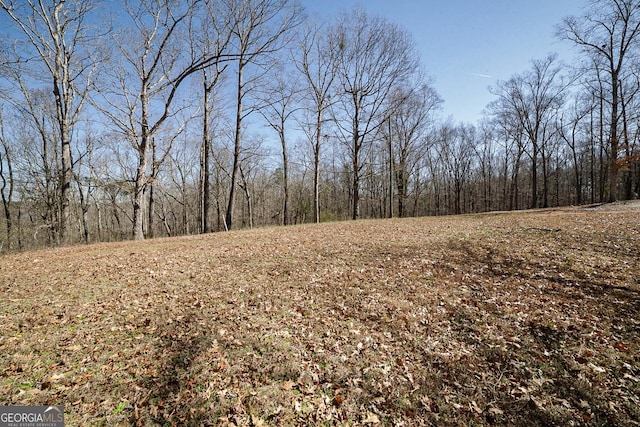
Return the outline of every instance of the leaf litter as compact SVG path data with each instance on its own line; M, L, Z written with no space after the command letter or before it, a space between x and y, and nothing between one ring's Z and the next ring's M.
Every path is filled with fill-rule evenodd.
M640 213L636 211L603 211L566 209L447 217L364 221L263 229L178 238L72 247L0 257L0 405L65 405L66 425L255 425L640 425Z

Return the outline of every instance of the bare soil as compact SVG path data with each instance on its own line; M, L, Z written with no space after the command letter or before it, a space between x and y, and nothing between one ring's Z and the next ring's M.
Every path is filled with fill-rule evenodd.
M399 425L559 425L640 425L640 211L631 209L610 210L599 207L447 217L349 222L244 231L179 238L72 247L0 257L0 405L64 405L67 426L118 425Z

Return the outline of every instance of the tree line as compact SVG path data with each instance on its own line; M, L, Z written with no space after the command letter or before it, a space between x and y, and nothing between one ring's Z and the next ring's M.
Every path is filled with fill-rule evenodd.
M455 214L593 203L636 198L640 190L640 149L638 145L640 0L600 0L588 2L581 14L565 18L557 27L557 38L571 42L579 59L568 66L555 54L530 61L530 68L490 87L494 97L479 123L458 123L439 114L443 102L427 72L410 33L400 25L356 7L324 21L307 17L304 8L294 0L46 0L0 0L3 26L0 60L0 192L4 220L0 225L0 252L64 244L182 235L278 224L282 225L350 219Z

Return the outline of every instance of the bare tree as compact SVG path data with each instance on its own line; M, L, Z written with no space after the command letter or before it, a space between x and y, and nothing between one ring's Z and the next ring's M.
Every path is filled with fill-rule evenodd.
M359 8L342 14L331 30L332 43L336 46L336 70L340 85L340 100L336 107L336 116L342 139L348 147L352 165L352 219L358 219L360 215L360 192L359 185L361 176L363 151L369 148L374 141L379 128L385 123L387 102L393 89L414 76L419 64L418 56L409 33L405 30L379 16L372 16Z
M202 70L203 98L203 126L202 130L203 140L200 155L199 214L200 231L205 234L211 231L210 217L211 171L212 138L214 133L212 116L215 109L217 91L223 79L223 74L229 64L218 61ZM206 6L210 19L204 21L199 32L190 32L196 39L191 41L207 57L212 55L222 57L227 49L233 34L234 21L235 17L229 8L211 0Z
M219 62L234 59L234 54L195 51L185 40L189 40L188 33L193 27L189 24L195 18L202 2L195 0L184 2L142 0L138 2L123 1L123 8L129 23L114 40L122 60L120 64L112 67L110 87L102 87L103 99L108 104L101 109L110 119L132 146L137 154L137 165L134 178L133 211L133 237L137 240L144 239L143 217L146 187L152 183L158 166L169 154L168 147L160 154L151 158L155 141L154 136L166 122L177 113L175 106L179 89L189 76Z
M235 189L238 179L242 141L243 122L254 110L245 111L245 99L268 67L267 63L260 61L267 56L281 49L287 41L287 37L295 27L301 23L302 13L297 4L291 0L226 0L230 9L235 15L233 32L235 43L234 48L238 54L237 69L236 104L234 146L233 164L231 172L231 180L229 197L225 220L226 229L232 229ZM245 72L249 64L257 65L262 71L253 76L249 79L245 79Z
M193 144L193 138L185 133L181 143L176 144L165 167L166 171L162 180L165 199L159 216L167 233L191 234L193 218L199 216L192 214L201 207L198 195L200 188L196 184L199 178L197 169L192 166L197 165L200 154L197 144ZM172 230L169 217L180 219L174 222Z
M477 193L477 198L481 199L476 201L479 211L491 211L492 207L498 205L497 197L493 194L495 190L494 181L497 168L495 162L497 158L496 152L497 148L496 139L493 123L487 120L482 120L478 129L479 135L477 143L473 147L474 152L478 162L478 174L481 180L477 184L480 189Z
M545 155L546 144L555 131L555 116L564 101L564 95L567 84L560 79L561 68L555 65L557 56L553 54L542 60L533 60L531 70L521 74L516 74L508 80L499 82L496 88L491 89L499 98L488 107L496 114L506 114L514 121L516 126L522 128L528 139L531 148L527 152L531 160L531 184L532 188L531 207L539 207L540 203L538 189L538 173L540 157ZM544 184L542 206L548 207L546 173L543 178ZM544 158L542 162L543 169L545 165Z
M390 101L390 110L388 114L388 126L382 126L381 130L389 144L395 185L397 192L397 208L398 216L402 217L406 216L406 205L408 194L410 177L414 174L422 156L426 153L428 146L427 136L433 113L443 102L433 87L427 83L423 83L414 88L398 88L393 94Z
M606 187L610 162L607 160L609 144L606 135L606 122L608 114L605 99L607 81L605 68L599 58L591 57L587 63L581 65L582 80L584 101L590 104L589 113L589 134L590 148L589 162L590 197L591 203L607 200Z
M61 182L60 147L56 140L58 133L56 132L57 122L54 100L50 97L48 91L41 89L29 89L26 84L26 76L22 76L18 70L12 69L12 80L19 87L18 94L7 97L14 113L13 121L23 125L13 129L13 145L17 145L16 154L21 157L16 163L20 166L17 174L24 176L20 181L20 197L28 199L32 210L29 215L37 229L33 236L40 235L39 230L46 230L48 244L57 244L61 242L59 228L61 209L60 188ZM35 224L34 217L38 217L44 223Z
M85 135L82 147L78 144L74 165L74 180L77 186L77 193L79 197L80 216L80 220L82 228L82 235L84 243L90 243L91 239L91 235L88 218L89 214L90 202L95 185L91 175L93 171L92 163L96 141L91 134Z
M0 152L0 196L2 199L5 221L6 240L7 250L12 249L13 227L13 222L11 212L13 195L15 184L11 151L9 147L9 142L6 134L5 129L1 105L0 107L0 143L2 147L2 152ZM0 244L0 251L3 249Z
M302 74L302 93L307 95L302 97L308 100L307 112L312 119L303 121L302 126L310 142L313 153L313 222L320 223L320 161L323 142L328 135L324 133L324 126L326 121L325 114L335 100L331 95L331 91L335 90L334 85L336 74L335 49L337 45L328 36L323 26L315 25L307 28L300 42L299 49L299 56L294 59L297 70Z
M570 151L573 169L574 186L576 199L576 203L580 206L583 202L583 170L585 166L584 157L582 151L582 142L584 122L589 115L594 106L580 98L576 98L571 106L560 114L558 122L559 132L560 136L565 142Z
M607 85L604 100L610 108L609 130L608 134L609 156L609 201L615 201L618 195L617 188L620 166L619 159L620 137L620 122L622 110L620 92L625 80L636 71L632 68L640 37L640 0L598 0L590 3L590 8L580 17L573 16L565 18L562 24L557 31L558 37L572 42L579 47L582 51L596 62L600 63L606 71Z
M283 195L282 200L281 222L283 226L289 224L289 206L290 202L289 185L289 160L287 138L287 122L296 111L295 104L297 95L299 91L299 86L296 80L296 76L291 73L286 73L283 63L277 63L272 72L271 84L266 85L265 88L259 96L261 98L259 111L262 116L270 127L277 133L281 148L283 165L282 169L283 173L282 186Z
M433 148L437 151L438 160L444 168L443 173L443 178L447 185L445 196L445 207L449 213L460 214L465 211L463 194L470 176L473 158L473 146L475 143L475 127L463 124L454 127L451 123L444 123L438 131L437 141Z
M496 141L500 143L499 153L502 157L500 168L501 194L502 201L501 205L503 209L508 210L519 209L520 181L521 171L523 160L527 147L525 133L522 126L518 120L514 120L510 109L504 110L492 110L495 106L495 102L491 102L488 107L493 113L491 122L493 126L493 134Z
M214 67L210 67L203 70L203 125L202 129L203 141L200 153L200 164L199 217L200 229L203 234L211 232L210 213L211 204L210 200L211 190L211 162L212 140L214 131L212 128L212 117L216 96L215 90L219 84L226 66L222 67L218 63Z
M33 76L44 79L53 89L61 157L60 190L60 213L57 233L59 240L64 240L69 213L71 186L73 178L72 163L72 135L89 92L90 85L98 58L94 53L99 51L94 43L98 34L90 28L89 17L97 2L89 0L56 0L48 2L29 0L0 0L0 7L12 20L27 43L23 44L15 44L16 49L14 62L17 66L24 65L31 59L36 58L44 67Z

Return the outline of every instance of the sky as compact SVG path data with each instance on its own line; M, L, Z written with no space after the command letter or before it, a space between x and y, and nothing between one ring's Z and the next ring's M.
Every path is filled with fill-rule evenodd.
M487 104L495 98L488 90L489 86L495 86L499 80L506 80L515 74L529 70L532 59L541 59L553 52L558 52L560 60L571 63L577 52L568 42L560 41L554 36L555 28L568 15L580 15L589 0L300 0L310 15L325 18L337 17L340 12L350 10L357 5L372 13L384 16L390 21L401 25L412 35L420 54L426 71L434 80L434 86L444 101L442 114L444 118L452 117L455 122L478 123Z
M549 53L558 52L560 60L570 63L575 56L575 51L568 42L560 41L554 36L555 28L568 15L580 15L588 0L319 0L301 0L310 16L335 17L342 11L359 5L369 12L383 16L408 30L412 35L419 51L427 73L435 79L434 86L444 100L443 117L451 117L457 122L477 123L482 117L482 113L487 104L495 98L487 89L501 80L506 80L515 74L524 72L530 68L531 60L545 58Z

